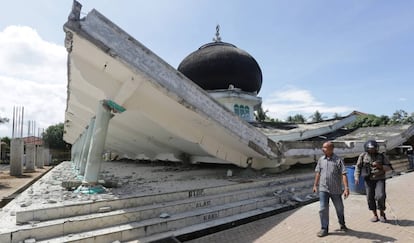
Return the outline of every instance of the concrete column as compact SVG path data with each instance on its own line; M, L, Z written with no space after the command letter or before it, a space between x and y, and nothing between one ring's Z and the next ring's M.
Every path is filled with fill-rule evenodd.
M71 149L71 159L72 163L74 163L75 153L76 142L72 144Z
M50 152L49 148L43 148L43 157L44 165L46 166L48 166L52 163L49 160L49 156Z
M35 170L36 151L35 145L36 144L26 144L26 150L25 163L26 161L25 168L25 172L34 172Z
M77 169L80 174L80 172L82 166L82 162L83 150L86 142L88 129L86 128L82 134L80 143L78 149L79 150L77 164Z
M73 160L74 168L77 172L79 168L78 169L79 157L79 149L81 142L81 138L80 136L74 144L72 148L73 152L74 156L73 154Z
M83 134L81 134L81 135L76 142L75 153L75 160L74 158L75 169L78 171L80 167L80 158L81 150L83 143Z
M11 140L11 144L10 167L10 175L13 176L18 176L22 175L23 161L24 147L24 143L23 139L19 138L14 138Z
M102 162L102 156L105 144L109 121L112 116L109 108L104 103L104 101L100 101L98 108L94 127L91 139L91 142L86 166L84 179L84 183L93 184L97 184Z
M43 146L38 145L37 147L36 145L36 167L39 168L44 168L43 151Z
M79 173L80 175L84 175L85 173L86 166L89 152L90 149L91 139L95 123L96 118L94 116L91 120L87 130L83 148L82 151L81 158L80 162L81 162Z

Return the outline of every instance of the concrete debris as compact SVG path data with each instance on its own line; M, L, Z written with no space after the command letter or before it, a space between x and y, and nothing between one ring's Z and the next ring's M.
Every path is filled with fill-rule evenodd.
M107 207L102 207L98 209L98 213L102 213L111 211L113 209L109 206L105 206Z
M31 205L33 203L30 201L24 201L26 202L22 202L20 205L20 207L27 207Z
M62 181L61 186L67 190L71 190L70 191L74 190L79 187L82 183L83 182L75 180L71 180L69 181Z
M295 195L291 197L291 200L298 202L304 202L305 200L296 195Z
M161 213L159 217L162 218L168 218L171 216L167 213Z
M233 173L232 170L228 169L230 170L227 170L227 177L232 177Z

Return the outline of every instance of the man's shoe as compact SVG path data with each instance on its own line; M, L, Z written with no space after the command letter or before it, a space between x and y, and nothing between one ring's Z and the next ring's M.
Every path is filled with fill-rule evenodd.
M319 237L323 237L328 235L328 231L323 229L317 233L318 238Z
M375 216L369 220L372 222L377 222L378 220L378 216Z
M384 213L383 215L380 216L379 219L380 222L385 223L386 222L386 218Z
M341 225L340 227L340 231L347 232L348 230L349 229L345 226L347 225Z

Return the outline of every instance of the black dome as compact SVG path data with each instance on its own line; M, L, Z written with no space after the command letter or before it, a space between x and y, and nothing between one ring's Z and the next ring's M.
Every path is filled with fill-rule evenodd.
M179 65L178 70L205 90L228 89L230 84L236 88L240 88L242 91L251 92L259 92L262 84L262 73L258 64L254 58L246 52L231 44L219 41L216 41L202 46L196 51L187 56Z

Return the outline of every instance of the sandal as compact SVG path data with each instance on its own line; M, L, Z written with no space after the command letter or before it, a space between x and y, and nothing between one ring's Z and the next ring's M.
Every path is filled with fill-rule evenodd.
M379 216L375 216L369 220L372 222L377 222L379 220L378 217Z

